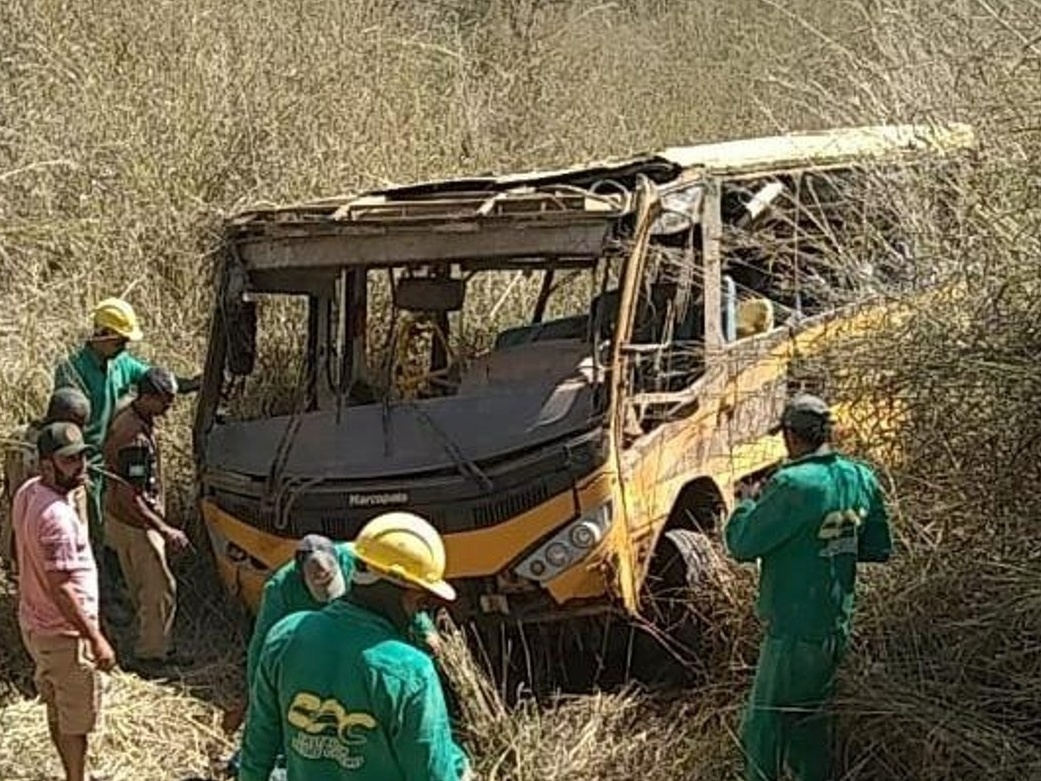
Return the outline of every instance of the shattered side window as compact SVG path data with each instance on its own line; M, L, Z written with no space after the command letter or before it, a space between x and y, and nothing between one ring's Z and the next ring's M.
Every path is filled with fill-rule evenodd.
M308 388L307 365L308 300L306 296L256 295L252 297L256 305L256 345L254 370L247 376L233 376L226 374L222 389L221 415L228 420L250 420L290 414L297 403L307 402L299 396Z
M770 302L780 323L799 315L812 316L862 299L866 296L904 283L913 276L913 237L899 207L900 193L906 189L906 172L890 169L849 168L758 179L728 185L724 192L724 275L734 282L738 303L762 298Z

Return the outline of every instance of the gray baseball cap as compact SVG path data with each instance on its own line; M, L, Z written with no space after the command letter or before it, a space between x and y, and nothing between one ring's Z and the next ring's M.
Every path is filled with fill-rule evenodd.
M298 543L295 555L297 566L308 590L317 602L326 603L340 597L348 588L333 541L321 535L308 534Z
M179 392L175 375L165 368L151 367L138 383L138 394L143 395L173 397Z
M780 421L769 432L774 435L785 429L797 432L816 431L823 427L828 428L833 422L830 408L824 400L812 394L801 393L789 400L784 409Z

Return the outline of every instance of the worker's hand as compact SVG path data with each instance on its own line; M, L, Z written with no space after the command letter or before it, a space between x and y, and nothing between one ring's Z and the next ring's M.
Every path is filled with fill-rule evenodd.
M89 641L91 652L95 666L100 670L104 672L109 672L115 667L116 659L115 651L105 637L98 631Z
M186 534L179 529L167 525L161 532L164 540L171 549L176 552L182 551L190 547L190 542Z
M439 657L442 652L442 642L439 634L436 632L430 632L425 635L424 640L426 645L434 657Z
M747 500L754 500L758 498L763 486L763 481L757 480L755 481L743 481L738 484L737 489L738 496L742 501Z
M231 706L224 711L221 725L222 729L226 734L230 735L237 731L243 722L246 710L246 704L243 702Z

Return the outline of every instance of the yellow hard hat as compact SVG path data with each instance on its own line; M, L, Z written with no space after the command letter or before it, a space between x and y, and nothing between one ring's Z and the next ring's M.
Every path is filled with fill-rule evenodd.
M131 341L140 341L143 337L136 314L130 304L121 298L107 298L96 305L93 312L94 329L107 329Z
M419 516L408 512L396 511L383 514L371 520L361 529L356 539L349 546L353 554L376 574L401 583L420 587L445 600L455 600L456 590L443 579L445 570L445 554L443 542L437 530L428 522Z

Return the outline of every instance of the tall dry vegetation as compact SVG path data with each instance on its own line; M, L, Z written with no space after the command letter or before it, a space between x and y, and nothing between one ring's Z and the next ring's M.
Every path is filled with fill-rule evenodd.
M1041 4L1033 0L868 0L834 4L749 0L722 2L455 0L418 4L367 0L227 3L210 0L75 4L53 0L8 0L0 8L0 418L5 426L39 412L49 387L49 366L77 340L93 300L125 291L143 314L150 340L143 350L187 374L202 361L216 216L240 203L303 198L445 173L560 163L686 141L850 122L964 120L976 124L984 143L979 167L963 188L967 210L957 230L942 235L910 205L907 214L923 263L958 269L962 295L917 313L906 327L830 357L846 370L835 391L857 396L858 377L907 406L910 422L899 438L907 458L890 479L900 548L895 563L868 576L853 653L842 680L842 749L846 779L1024 779L1041 777L1041 556L1035 526L1041 510L1041 443L1038 280L1041 159ZM713 666L715 684L674 704L611 696L582 700L549 711L528 707L505 713L488 692L467 714L480 769L490 778L717 778L736 769L735 729L748 674L747 632ZM185 446L187 410L169 425L175 446Z

